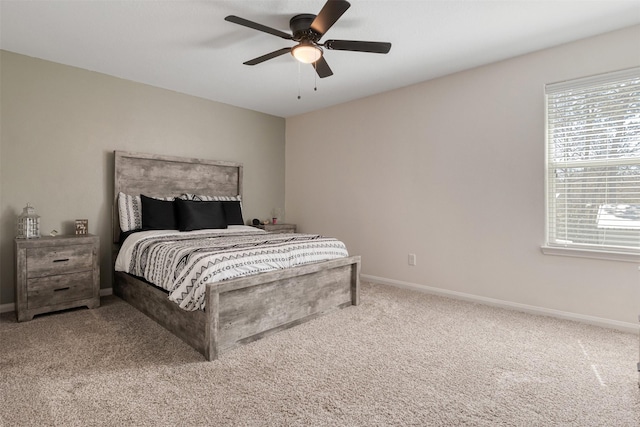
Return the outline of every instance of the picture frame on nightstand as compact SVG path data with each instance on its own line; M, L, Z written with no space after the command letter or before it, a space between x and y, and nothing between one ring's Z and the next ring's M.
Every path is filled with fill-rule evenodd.
M86 219L76 219L75 222L75 234L78 235L87 235L88 233L88 220Z

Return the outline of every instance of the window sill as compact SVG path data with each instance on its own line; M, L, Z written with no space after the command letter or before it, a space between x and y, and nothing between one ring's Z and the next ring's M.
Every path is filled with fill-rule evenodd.
M640 254L636 253L607 251L602 251L590 249L583 249L560 247L546 246L542 246L541 249L544 255L550 255L565 256L574 257L618 261L640 263Z

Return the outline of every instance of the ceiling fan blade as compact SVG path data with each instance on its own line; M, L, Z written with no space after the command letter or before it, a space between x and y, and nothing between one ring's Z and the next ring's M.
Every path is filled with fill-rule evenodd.
M387 54L389 52L391 47L391 43L385 42L357 41L343 40L328 40L324 43L324 47L330 50L335 50L354 51Z
M280 37L284 39L291 40L292 36L289 34L281 31L243 18L234 15L230 15L225 17L226 21L230 22L247 27L253 29L267 33Z
M322 55L313 65L316 70L316 72L320 78L324 78L333 75L333 73L331 69L326 61Z
M291 50L290 46L289 48L283 48L250 60L243 63L245 65L255 65L282 55L291 51Z
M344 0L328 0L311 24L310 28L321 35L325 34L346 11L350 7L350 3Z

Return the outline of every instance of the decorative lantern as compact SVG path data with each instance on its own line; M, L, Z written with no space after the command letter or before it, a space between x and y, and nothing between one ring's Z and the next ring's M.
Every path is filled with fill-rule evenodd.
M23 213L18 216L17 221L17 238L23 239L38 238L40 237L40 217L35 213L35 209L27 203L27 207L23 208Z

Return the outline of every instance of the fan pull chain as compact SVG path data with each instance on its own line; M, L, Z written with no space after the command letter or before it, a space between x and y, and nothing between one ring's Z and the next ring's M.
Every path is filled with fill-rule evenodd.
M301 88L301 66L300 62L296 61L298 62L298 94L297 98L298 100L301 99L301 94L300 96Z
M302 63L298 62L298 92L297 99L301 100L301 64ZM317 62L314 62L313 65L315 71L314 76L314 91L317 91L317 80L318 76L317 71Z

